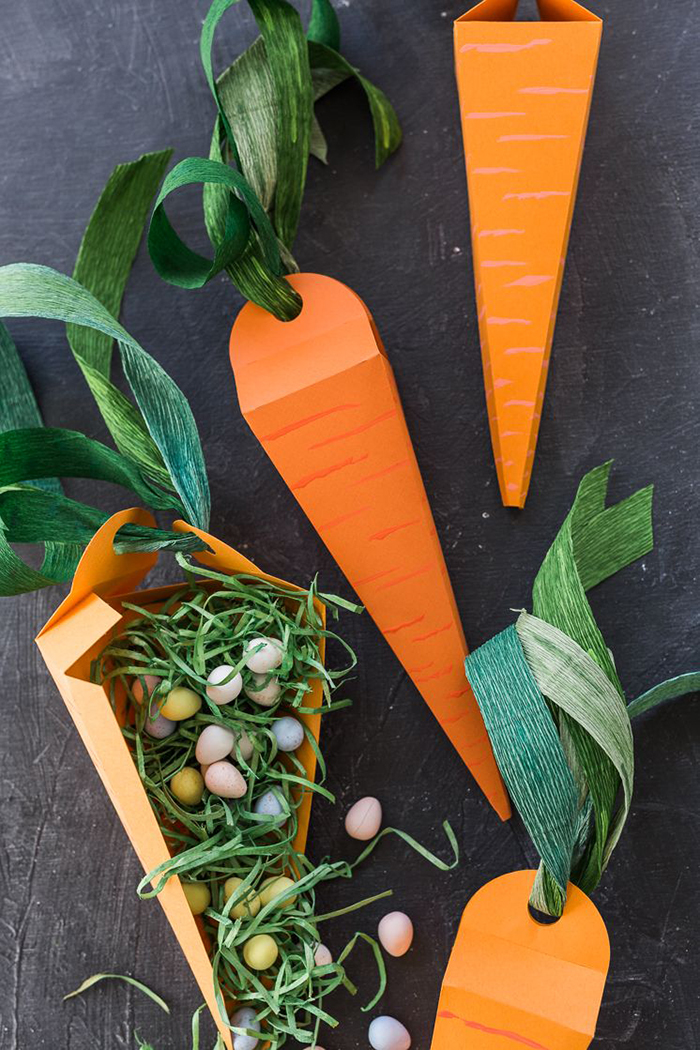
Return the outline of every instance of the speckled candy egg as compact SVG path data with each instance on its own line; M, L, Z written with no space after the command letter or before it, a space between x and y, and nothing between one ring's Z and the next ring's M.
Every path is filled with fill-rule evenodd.
M412 943L414 931L412 921L404 912L394 911L384 916L380 921L378 927L378 935L380 943L389 954L395 957L400 957L408 951Z
M161 682L161 678L153 675L144 675L133 679L131 686L131 691L134 698L140 705L143 701L144 691L142 683L142 678L145 683L148 696L150 697Z
M165 703L161 709L161 714L175 721L181 721L191 717L200 710L202 703L202 697L189 688L183 687L175 687L168 693Z
M195 755L198 762L205 765L209 765L227 757L231 753L235 740L234 734L224 726L211 724L205 727L200 734L196 746Z
M316 948L314 954L314 961L317 966L326 966L332 964L333 960L332 954L326 945L319 943Z
M238 697L241 692L243 685L242 677L238 672L228 681L223 681L233 674L234 668L229 665L220 665L212 670L207 679L206 693L210 700L218 705L225 705L230 703Z
M271 729L276 739L279 750L286 752L292 752L298 749L301 745L304 739L304 730L301 722L294 718L289 716L285 716L277 719L272 723Z
M352 838L362 841L372 839L379 831L382 819L382 806L376 798L369 796L357 801L349 810L345 819L345 827L347 832Z
M374 1019L369 1026L368 1039L373 1050L409 1050L411 1043L411 1037L404 1025L394 1018L384 1015Z
M281 817L285 819L287 815L287 810L286 803L283 796L278 792L274 790L270 790L261 795L255 802L253 806L253 811L257 814L272 817Z
M273 678L266 684L267 674L252 674L253 682L245 687L244 691L247 697L261 706L268 707L273 706L279 699L281 692L281 687L277 678Z
M218 761L208 766L204 778L207 789L212 793L224 798L241 798L246 794L247 786L246 781L236 766L227 761Z
M248 763L254 754L254 745L248 733L244 730L236 730L234 743L230 753L235 760L237 756L237 746L240 751L240 757Z
M260 1024L256 1018L256 1011L249 1007L242 1007L235 1011L231 1017L231 1024L238 1027L260 1032ZM258 1043L259 1039L250 1035L238 1034L233 1035L233 1044L234 1050L254 1050Z
M265 674L280 666L284 655L281 642L277 639L269 637L256 637L248 642L245 648L246 660L246 665L253 673Z
M157 713L157 704L154 700L151 705L151 717L146 718L144 725L145 731L152 737L156 739L165 739L174 733L177 728L177 722Z

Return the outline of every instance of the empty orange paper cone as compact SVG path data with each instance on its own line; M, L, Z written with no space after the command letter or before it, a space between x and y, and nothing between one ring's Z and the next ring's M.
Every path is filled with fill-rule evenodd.
M531 475L561 286L602 32L602 20L572 0L538 0L541 22L513 21L519 0L484 0L454 23L456 69L467 172L476 294L488 416L502 500L506 506L524 507Z
M301 273L288 278L303 298L303 311L294 321L284 323L251 302L241 310L231 333L231 360L243 415L496 811L505 819L510 815L508 799L477 704L465 678L464 659L467 651L451 585L392 372L368 309L353 291L329 277Z
M120 527L127 523L154 525L152 516L137 508L114 515L92 538L77 569L70 593L37 637L38 646L146 873L169 859L169 851L110 702L107 687L91 682L91 662L98 656L123 620L122 602L131 599L141 604L161 603L182 584L132 593L157 560L157 553L114 554L113 539ZM231 1050L231 1033L221 1022L214 994L211 962L201 932L186 900L179 879L173 876L158 897L227 1047ZM244 573L294 589L292 585L265 575L249 560L215 538L178 521L173 527L179 531L192 531L205 540L213 552L193 555L204 565L229 574ZM294 847L303 851L308 828L311 794L306 795L298 811L300 825ZM317 758L307 739L296 753L312 780ZM322 701L321 682L316 680L304 704L318 708ZM318 739L321 715L298 714Z
M590 1046L595 1030L609 964L610 950L606 926L594 905L581 890L570 884L567 891L567 904L562 918L550 925L539 925L528 912L528 901L536 871L517 871L493 880L476 892L464 911L441 990L431 1050L585 1050Z

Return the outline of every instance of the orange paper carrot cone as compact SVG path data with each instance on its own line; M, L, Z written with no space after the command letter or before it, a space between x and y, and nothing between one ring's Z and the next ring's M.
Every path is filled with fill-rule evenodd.
M114 515L92 538L77 569L70 594L41 631L36 642L146 873L166 861L171 856L108 697L107 687L91 683L91 662L98 656L123 618L121 602L130 598L142 604L163 601L181 585L131 593L157 561L156 553L115 555L112 542L117 531L126 523L154 525L153 517L143 510L130 510ZM185 898L179 879L173 876L158 897L226 1045L231 1050L231 1032L222 1024L214 995L211 962L199 928ZM215 538L178 521L175 530L196 532L214 552L193 555L204 565L229 574L244 573L294 589L291 585L262 573L252 562ZM312 796L307 794L298 810L299 828L294 847L301 851L305 846ZM317 758L307 739L296 753L312 780ZM322 701L321 682L314 681L304 705L319 707ZM298 714L318 739L321 715ZM323 637L318 648L323 656Z
M451 585L392 372L368 309L354 292L331 278L303 273L288 278L304 299L302 312L294 321L283 323L253 303L243 307L231 333L231 359L243 415L497 812L505 819L510 815L509 803L475 699L465 679L464 660L467 651Z
M488 416L502 500L506 506L524 507L532 469L557 311L602 32L602 21L573 0L538 0L541 22L513 21L518 0L484 0L454 23L455 56L468 183L474 271Z
M609 964L610 950L606 927L595 906L583 892L571 884L567 890L567 904L562 918L550 925L539 925L528 912L528 900L536 871L517 871L494 880L476 892L464 911L441 990L431 1050L587 1050L593 1038Z

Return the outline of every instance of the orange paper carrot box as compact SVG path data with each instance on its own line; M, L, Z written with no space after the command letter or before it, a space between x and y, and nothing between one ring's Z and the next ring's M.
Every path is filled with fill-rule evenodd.
M295 320L284 323L251 302L242 309L231 332L231 360L243 415L494 808L504 819L510 814L509 803L476 702L464 676L465 641L448 574L392 372L371 315L358 295L337 281L320 275L300 274L288 278L303 298L303 310Z
M181 584L133 593L157 560L157 553L114 554L113 541L117 531L126 524L154 525L151 515L141 509L117 513L98 531L87 548L75 574L70 593L39 634L37 644L145 871L149 873L172 857L122 731L127 705L117 703L115 713L106 686L93 683L90 667L129 615L123 604L127 601L158 608ZM221 1021L215 995L207 939L191 910L178 877L173 876L158 897L228 1049L232 1044L230 1031ZM261 572L252 562L213 537L178 521L173 528L196 533L212 550L194 555L204 567L228 574L246 574L296 592L296 588ZM297 850L304 850L312 795L306 793L297 811L298 831L294 845ZM317 756L307 738L295 754L313 781ZM314 680L304 702L305 708L318 708L323 700L320 680ZM298 716L318 740L321 714L299 712ZM317 601L317 612L324 618L324 606ZM324 638L318 638L319 652L323 655Z
M476 294L488 417L502 500L506 506L524 507L531 476L562 280L602 32L602 20L572 0L538 0L540 22L513 21L519 0L484 0L456 21L454 29L455 57L467 173Z

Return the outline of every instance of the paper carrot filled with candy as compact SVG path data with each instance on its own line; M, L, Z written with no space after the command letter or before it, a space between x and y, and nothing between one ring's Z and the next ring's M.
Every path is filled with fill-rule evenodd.
M484 0L454 23L454 47L468 185L474 272L488 418L502 499L505 506L524 507L532 471L556 319L602 31L602 20L572 0L538 0L541 22L513 21L519 0Z
M331 278L302 273L288 279L304 301L302 312L295 320L283 323L252 303L243 308L231 333L231 357L242 413L486 795L502 818L509 815L509 806L478 708L463 675L463 660L467 650L447 570L390 365L367 307L354 292Z

